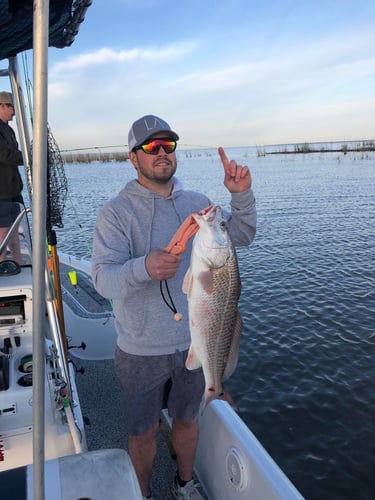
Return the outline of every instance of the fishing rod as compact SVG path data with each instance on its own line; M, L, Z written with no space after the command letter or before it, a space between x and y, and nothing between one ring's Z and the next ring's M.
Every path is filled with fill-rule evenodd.
M126 148L129 146L126 144L121 144L119 145L114 145L96 146L80 147L76 148L62 149L59 151L62 153L66 153L79 151L98 150L116 148ZM192 144L180 143L180 146L182 146L186 148L195 149L211 149L216 147L217 146L207 145L200 145Z
M123 148L127 147L127 144L123 145L122 143L121 145L101 146L93 146L76 148L68 149L62 149L60 150L62 153L78 151L93 150L99 149L99 150L103 149L116 148Z

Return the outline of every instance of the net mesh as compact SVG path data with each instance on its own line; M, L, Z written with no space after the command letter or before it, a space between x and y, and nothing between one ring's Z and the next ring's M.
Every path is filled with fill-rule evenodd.
M49 128L48 129L48 157L47 180L47 229L54 227L63 228L63 214L66 202L68 189L68 184L64 168L64 163L58 146Z

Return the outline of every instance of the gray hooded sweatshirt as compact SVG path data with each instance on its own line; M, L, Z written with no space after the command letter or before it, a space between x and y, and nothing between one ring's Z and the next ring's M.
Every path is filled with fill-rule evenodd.
M120 193L100 210L95 226L92 259L92 274L96 290L104 297L112 300L117 334L117 344L121 350L134 355L157 355L168 354L188 349L190 344L187 297L182 291L183 278L189 266L191 247L190 241L175 276L168 280L169 291L177 310L183 316L181 321L175 321L173 312L169 309L162 298L159 281L151 279L145 267L145 260L148 253L155 249L167 246L170 240L185 218L193 212L202 210L212 203L204 194L184 190L181 183L174 177L174 188L170 196L164 197L147 189L134 180L130 181ZM232 194L231 205L232 212L229 218L229 229L234 246L248 246L255 236L256 220L256 212L254 195L251 189L242 193Z

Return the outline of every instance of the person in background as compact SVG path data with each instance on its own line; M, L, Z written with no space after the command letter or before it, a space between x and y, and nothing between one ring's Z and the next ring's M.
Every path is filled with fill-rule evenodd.
M103 296L112 300L117 332L117 345L115 353L115 370L121 386L125 402L124 417L129 432L128 451L136 472L144 498L151 498L151 478L153 463L157 452L156 434L162 408L167 407L172 420L172 441L176 455L178 469L172 485L172 493L175 499L202 499L193 477L193 467L198 438L198 425L197 416L204 389L204 376L201 368L190 371L184 367L190 342L187 299L182 290L182 282L189 265L191 241L184 253L178 256L167 253L164 249L185 218L193 212L202 210L212 203L205 194L185 190L175 175L177 164L175 151L179 137L163 119L153 115L147 115L134 122L128 135L129 157L138 177L130 181L115 198L108 202L99 212L95 226L92 259L92 275L96 289ZM224 184L230 193L232 213L229 219L229 230L235 246L247 246L252 242L256 231L256 209L249 168L228 160L223 149L219 147L219 153L224 170ZM182 321L175 321L174 316L163 301L160 285L168 279L168 288L176 310L182 314Z
M11 205L11 202L24 203L22 195L23 183L17 166L24 164L21 151L19 150L14 130L9 126L8 122L12 120L14 115L14 110L12 94L2 90L0 93L0 173L1 177L0 188L0 243L3 241L11 225L18 213ZM20 244L18 231L12 237L8 244L12 257L18 264L22 264L22 260L20 248ZM6 248L0 256L0 261L6 259Z

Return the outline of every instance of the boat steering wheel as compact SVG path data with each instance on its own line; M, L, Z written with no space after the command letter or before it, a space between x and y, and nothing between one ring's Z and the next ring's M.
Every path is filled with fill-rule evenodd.
M20 273L21 269L20 265L16 262L12 260L6 260L0 262L0 276L11 276Z

